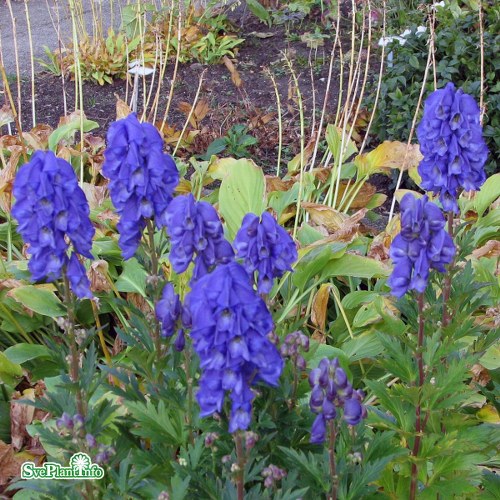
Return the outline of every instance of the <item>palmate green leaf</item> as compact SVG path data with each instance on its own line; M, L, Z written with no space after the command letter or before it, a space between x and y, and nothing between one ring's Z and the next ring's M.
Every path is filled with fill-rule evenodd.
M228 238L232 241L240 227L244 216L249 213L259 216L266 210L265 193L265 178L262 170L253 161L246 159L225 158L216 162L210 168L209 172L212 177L222 181L219 192L219 210L226 224Z
M157 407L150 401L146 403L134 402L125 402L126 406L132 415L137 421L138 425L132 432L138 436L156 441L160 440L169 445L177 447L185 445L187 441L187 432L183 420L183 415L181 412L167 409L164 402L160 401Z
M189 475L182 479L176 474L171 480L172 494L171 496L172 500L183 500L188 493L189 484L191 479Z
M134 257L124 262L124 266L122 274L118 278L115 284L117 290L121 292L129 292L138 293L144 297L146 297L146 280L147 274L145 270Z
M66 313L64 306L54 292L49 290L32 285L26 285L14 289L9 293L16 301L20 302L23 306L32 311L45 316L53 317L53 318L62 316Z
M382 382L371 380L367 380L366 385L377 398L380 404L378 408L386 412L389 411L396 420L395 430L406 432L414 432L414 414L413 409L409 405L404 403L400 396L395 389L396 385L389 388Z
M282 451L295 467L302 471L302 476L306 483L311 482L316 483L316 485L324 491L328 491L329 484L324 481L323 467L329 462L323 462L323 457L319 461L317 456L312 454L311 452L307 455L303 452L281 446L277 447Z

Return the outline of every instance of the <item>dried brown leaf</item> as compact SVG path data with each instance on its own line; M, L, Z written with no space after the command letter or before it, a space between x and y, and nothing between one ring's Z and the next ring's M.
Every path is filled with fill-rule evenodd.
M491 381L491 377L488 370L483 366L478 363L472 366L471 371L473 376L472 380L480 385L484 387Z
M11 445L7 444L0 440L0 486L4 486L8 484L11 479L15 477L20 475L21 467L24 460L15 456L14 451Z
M108 263L104 260L99 259L92 262L87 274L90 282L91 292L107 292L111 291L111 286L107 278L108 268Z
M267 175L265 176L266 182L266 190L268 194L274 191L287 191L293 187L294 181L292 180L285 181L278 177L274 176Z
M117 94L115 94L115 98L117 99L116 104L116 119L118 120L126 117L131 113L131 109L130 108L126 102L119 98Z
M231 75L231 79L233 83L237 88L241 87L243 83L241 79L240 75L233 63L227 56L224 56L222 60L223 60L224 64L230 73Z
M472 256L478 259L484 257L490 258L491 257L500 257L500 241L496 240L489 240L485 245L481 247L476 249L472 252Z
M16 392L13 395L11 399L10 415L11 423L11 442L13 450L18 451L22 448L24 444L30 437L26 429L26 426L31 424L33 420L35 409L34 407L17 401L19 399L35 401L35 389L30 388L23 391L23 394Z
M324 332L326 324L327 313L328 309L328 301L330 293L331 285L327 283L323 283L320 287L313 298L311 314L311 320L313 324L321 330L321 332Z

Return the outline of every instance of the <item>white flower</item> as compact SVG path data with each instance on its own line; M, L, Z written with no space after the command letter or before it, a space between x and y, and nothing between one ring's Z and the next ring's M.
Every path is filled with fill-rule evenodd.
M416 30L416 35L419 36L427 31L427 27L425 26L418 26Z
M443 0L439 2L437 2L432 6L433 10L437 10L438 7L444 8L445 6L445 1Z
M402 36L386 36L388 37L383 37L379 39L378 44L379 46L384 47L391 43L395 41L398 41L400 45L404 45L406 43L406 39L401 37Z
M412 33L410 29L406 29L400 36L402 37L406 37L410 35L412 34L410 33Z

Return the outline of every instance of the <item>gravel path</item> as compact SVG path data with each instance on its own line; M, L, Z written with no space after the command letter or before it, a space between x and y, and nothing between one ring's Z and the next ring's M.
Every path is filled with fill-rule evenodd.
M26 10L24 1L11 1L13 16L15 20L16 35L14 36L12 18L6 0L0 0L0 39L4 66L8 76L16 74L15 46L14 39L17 41L18 56L20 74L25 77L31 74L30 50ZM57 32L57 11L54 0L31 0L27 2L31 28L34 54L35 58L45 58L44 45L54 50L59 46ZM114 14L113 26L118 29L120 22L120 5L126 5L126 0L105 0L101 2L102 8L102 21L105 34L109 28L112 18L111 6L113 6ZM65 0L60 0L58 3L60 32L62 41L67 43L72 38L71 21L71 16ZM82 0L84 17L88 32L92 34L92 10L90 0ZM35 72L40 72L41 66L35 62Z

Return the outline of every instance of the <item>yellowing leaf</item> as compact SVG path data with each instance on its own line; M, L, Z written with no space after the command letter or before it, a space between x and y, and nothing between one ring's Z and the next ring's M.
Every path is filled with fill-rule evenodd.
M486 405L478 411L476 415L481 421L488 422L498 424L500 423L500 417L498 412L493 405Z
M116 100L117 98L116 107L116 118L117 120L125 118L131 113L131 110L127 103L119 98L117 94L115 94Z
M326 325L326 320L328 308L328 302L330 291L331 285L327 283L323 283L318 290L315 295L313 299L311 315L311 320L314 325L318 327L323 333Z
M369 176L378 172L387 173L391 169L400 169L407 170L418 165L423 157L419 149L419 145L410 145L397 141L385 141L376 148L368 153L359 156L355 159L355 163L358 169L358 174L360 177Z

